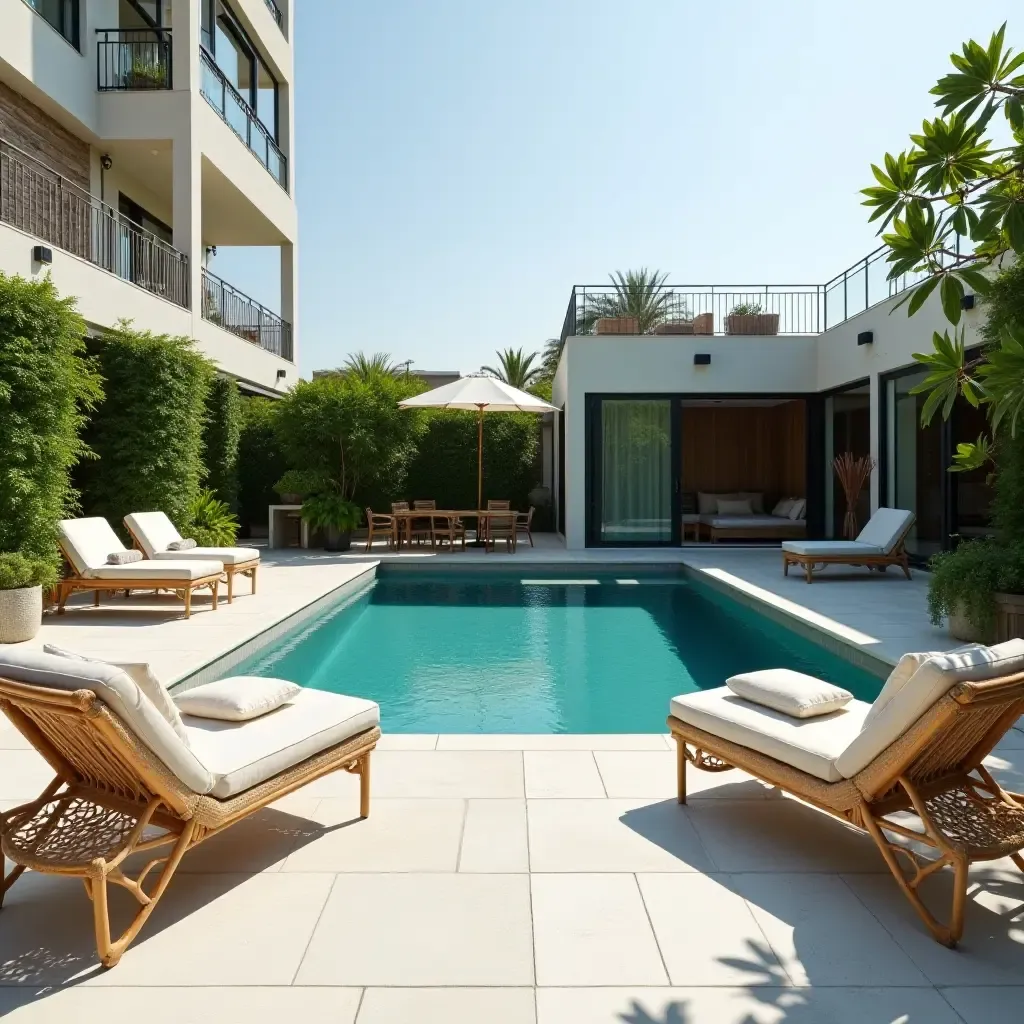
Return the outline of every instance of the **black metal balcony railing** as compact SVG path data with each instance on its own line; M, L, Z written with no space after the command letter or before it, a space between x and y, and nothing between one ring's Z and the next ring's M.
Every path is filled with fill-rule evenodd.
M250 106L233 87L205 50L201 50L201 92L210 104L283 188L288 190L287 160Z
M275 0L265 0L267 6L278 25L283 30L283 13Z
M172 88L172 41L169 31L142 29L97 29L97 87L99 91L163 90Z
M0 139L0 220L45 242L75 255L133 284L185 308L189 307L187 257L155 235L129 220L98 199L22 151Z
M240 292L204 268L202 274L203 299L202 306L202 317L233 334L289 361L293 361L293 350L291 325L256 301Z

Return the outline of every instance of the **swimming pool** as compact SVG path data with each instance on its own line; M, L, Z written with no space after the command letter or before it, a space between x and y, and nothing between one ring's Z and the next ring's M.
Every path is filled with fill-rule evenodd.
M722 685L728 675L771 666L797 669L843 685L861 699L874 700L882 680L736 602L681 575L638 575L634 572L569 574L531 569L524 573L379 571L375 582L354 600L329 609L236 667L229 673L284 677L310 687L365 696L381 704L383 730L394 732L505 733L630 733L664 731L669 699L676 694Z

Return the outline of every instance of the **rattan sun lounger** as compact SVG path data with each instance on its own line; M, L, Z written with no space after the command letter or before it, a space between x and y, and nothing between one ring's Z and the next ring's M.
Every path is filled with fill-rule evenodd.
M91 591L94 595L94 604L99 605L100 593L139 590L167 590L180 595L185 603L185 618L190 618L192 594L197 590L208 588L212 591L212 609L217 610L220 581L223 577L223 565L220 561L178 559L157 561L149 559L122 564L108 564L110 554L128 552L105 519L94 517L60 522L58 542L65 559L67 573L58 586L58 614L64 614L67 598L76 591Z
M911 575L905 541L915 521L914 513L906 510L879 507L854 541L783 541L782 548L784 575L788 575L789 565L803 565L807 584L812 582L814 572L828 565L864 566L882 571L890 565L900 566L909 581Z
M370 701L307 689L273 712L241 723L179 716L171 700L152 701L134 679L140 666L117 666L11 647L0 651L0 708L57 773L38 799L0 814L0 847L15 865L0 884L0 900L25 869L81 878L92 902L97 952L104 966L115 966L163 895L185 853L266 805L330 772L344 770L360 776L360 816L369 815L370 755L380 735L378 706ZM107 884L121 885L142 904L125 931L112 939ZM148 861L134 877L125 872L128 857L145 852ZM151 887L144 886L150 872L162 864Z
M813 718L794 718L741 698L726 686L673 698L668 724L677 745L678 800L685 804L687 765L714 773L739 768L868 833L909 901L938 941L952 948L963 934L969 865L1008 856L1024 871L1024 796L1004 790L981 763L1024 710L1024 640L1015 640L990 648L976 646L942 655L905 655L873 705L854 700L841 710ZM923 880L947 865L955 870L949 920L942 922L924 904L917 890ZM909 842L929 847L935 857L924 857ZM916 826L903 811L920 819Z
M182 537L168 516L163 512L130 513L124 519L124 524L138 549L150 560L200 560L221 562L227 579L227 600L230 605L233 601L234 579L236 575L249 577L251 582L251 593L256 594L256 578L261 556L257 549L248 547L195 547L184 550L170 550L170 544L182 541Z

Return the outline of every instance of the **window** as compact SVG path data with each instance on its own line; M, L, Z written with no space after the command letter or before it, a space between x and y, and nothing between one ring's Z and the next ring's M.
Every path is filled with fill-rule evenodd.
M79 0L26 0L30 6L46 21L64 37L71 45L80 50L80 7Z

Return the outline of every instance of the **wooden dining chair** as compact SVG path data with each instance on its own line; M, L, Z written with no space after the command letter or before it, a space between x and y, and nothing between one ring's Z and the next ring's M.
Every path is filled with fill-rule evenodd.
M395 548L397 544L397 519L392 515L374 512L368 506L365 511L368 527L366 546L366 552L371 551L375 534L386 534L388 548Z
M517 513L510 511L506 514L487 516L487 528L485 542L485 552L494 550L497 540L504 540L508 552L515 553L517 537Z
M408 520L408 536L411 543L414 539L420 542L429 541L432 548L434 547L434 517L426 516L421 518L413 517ZM436 508L436 502L432 500L413 500L412 505L412 511L433 512ZM405 508L409 508L408 503Z
M510 510L510 500L494 499L488 499L487 504L487 510L494 510L503 511Z
M530 506L527 513L517 513L516 518L516 533L519 534L525 533L532 548L534 544L532 537L532 521L535 510L534 506Z
M451 551L454 552L456 541L461 539L462 549L466 550L466 528L461 518L453 515L434 517L434 527L433 532L435 541L443 551L444 541L447 540Z

